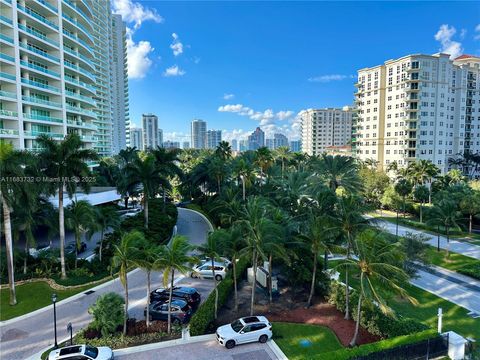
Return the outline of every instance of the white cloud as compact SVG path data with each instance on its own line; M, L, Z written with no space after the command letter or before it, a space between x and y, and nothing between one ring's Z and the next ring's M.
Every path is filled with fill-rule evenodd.
M280 111L276 113L276 117L280 120L285 120L290 118L294 113L293 111Z
M234 98L236 96L233 94L229 94L227 93L223 95L223 99L228 100L230 100Z
M475 33L476 33L474 37L475 40L480 40L480 24L478 24L475 28Z
M164 142L165 141L176 141L180 142L181 147L183 145L181 144L185 141L191 142L190 141L191 137L190 134L185 133L181 132L165 132L163 135Z
M145 77L145 76L152 64L152 60L148 56L154 49L148 41L141 41L137 43L133 40L131 36L127 36L127 40L126 42L127 46L128 66L128 75L130 79L139 79Z
M157 23L160 23L164 21L163 17L159 15L155 9L146 8L141 4L137 2L133 2L132 0L113 0L112 3L113 13L121 15L123 20L129 23L134 23L134 30L138 29L144 21L151 20Z
M441 45L440 51L443 53L450 54L450 58L455 58L462 54L463 52L462 44L460 42L452 40L457 31L456 31L455 27L447 25L449 24L444 24L440 26L438 32L434 36L435 40L439 41Z
M169 77L183 76L186 72L178 67L178 65L173 65L165 70L162 76Z
M341 81L348 78L353 79L354 77L353 75L333 74L329 74L327 75L323 75L309 78L308 81L313 82L318 82L325 83L333 81Z
M174 56L177 56L182 54L183 52L183 44L180 42L179 37L176 33L172 33L173 41L170 47L172 49Z

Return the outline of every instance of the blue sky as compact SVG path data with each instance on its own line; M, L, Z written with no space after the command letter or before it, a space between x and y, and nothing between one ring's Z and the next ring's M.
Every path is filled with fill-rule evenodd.
M269 134L279 130L293 138L298 136L298 121L294 117L301 109L347 105L352 103L356 70L412 53L424 53L431 54L442 51L454 54L464 53L480 55L480 2L180 2L113 0L113 10L123 15L128 27L130 106L131 121L139 126L142 113L151 112L159 116L160 126L164 131L164 140L188 140L190 122L194 117L206 120L209 128L225 130L225 138L241 138L260 124Z

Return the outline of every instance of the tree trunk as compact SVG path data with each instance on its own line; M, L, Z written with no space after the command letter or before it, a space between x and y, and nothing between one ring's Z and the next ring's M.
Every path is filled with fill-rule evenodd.
M237 285L236 266L236 258L235 255L232 259L233 272L234 288L234 311L237 312L238 312L238 292Z
M221 190L221 185L220 178L217 178L218 195L219 194L220 196Z
M99 259L101 263L102 260L102 251L103 247L104 233L104 229L102 226L101 235L99 250Z
M124 202L126 210L128 207L129 197L127 196L125 196Z
M471 213L469 216L469 233L472 234L472 228L473 216Z
M145 229L148 229L148 198L146 195L144 198L144 213Z
M406 216L406 200L404 196L403 198L403 217L405 220Z
M255 299L256 281L257 261L257 254L255 250L253 253L252 259L253 271L253 280L251 296L251 304L250 315L253 316L254 311Z
M61 271L61 278L64 279L68 276L66 276L65 253L65 229L64 218L63 195L63 183L61 183L59 187L59 227L60 245L60 249Z
M170 305L172 300L172 296L174 283L174 271L175 271L172 267L171 274L171 282L169 292L169 296L168 315L168 322L167 331L169 335L171 332L171 307Z
M328 254L327 250L325 250L324 255L324 269L325 271L328 270Z
M270 254L269 257L269 280L268 284L269 292L269 304L271 304L273 300L272 297L272 254Z
M352 347L356 345L359 331L359 326L361 318L361 307L362 295L360 292L359 297L357 309L357 317L355 326L355 330L354 335L349 345L350 346Z
M78 259L77 261L78 255L78 247L81 241L80 242L79 233L78 235L76 230L75 235L75 265L75 269L77 269L77 265Z
M398 234L399 218L399 212L397 207L396 216L396 236L398 239Z
M421 201L420 206L420 223L424 222L423 221L423 201Z
M127 332L127 328L128 312L128 304L129 300L128 293L128 273L126 273L125 276L125 285L124 283L125 291L125 312L124 321L123 332L123 336L125 336Z
M318 252L314 251L313 264L313 269L311 286L310 293L308 298L307 307L310 307L312 302L312 299L314 294L316 277L317 263L317 253Z
M8 279L9 283L9 290L10 294L9 303L11 305L17 305L16 295L14 275L14 266L13 249L12 234L10 213L10 209L7 204L5 199L0 191L0 197L2 201L3 207L4 222L5 244L6 253L7 259Z
M348 273L348 269L346 266L345 273L345 299L346 303L345 310L345 314L344 319L348 320L350 319L349 308L349 290ZM348 256L347 257L348 259Z
M241 177L242 181L242 189L243 197L243 201L245 201L246 197L246 189L245 180L243 176Z
M449 256L449 245L450 247L449 240L449 226L446 226L446 232L447 240L446 255L447 259Z
M211 260L212 272L213 278L215 295L214 314L214 319L217 319L218 305L218 294L217 281L215 277L215 269L214 262L214 258L212 255Z
M28 250L28 241L26 237L25 242L25 254L23 270L23 274L26 275L27 273L27 266Z
M440 229L438 224L437 227L437 251L440 252Z
M151 275L151 273L148 269L147 274L147 296L146 315L146 323L147 329L150 325L149 307L150 303L150 295L151 279L150 281Z

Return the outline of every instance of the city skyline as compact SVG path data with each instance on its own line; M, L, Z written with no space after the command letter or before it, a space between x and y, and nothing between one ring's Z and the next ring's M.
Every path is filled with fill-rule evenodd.
M295 117L301 110L322 107L340 107L352 105L355 91L354 84L358 69L375 66L385 60L418 53L431 55L440 51L478 55L480 47L478 39L478 5L473 3L427 3L415 4L394 2L366 4L336 3L284 3L280 4L250 3L207 4L163 3L152 1L138 3L125 0L116 0L114 4L122 3L121 12L140 6L137 16L127 17L129 29L134 29L131 39L130 57L141 54L143 58L131 64L131 120L138 125L141 113L151 111L158 115L167 139L180 140L188 138L190 121L194 118L204 118L213 128L222 130L224 140L241 139L259 125L265 125L271 129L263 127L269 136L282 131L289 139L300 138L298 120L293 124ZM405 41L404 18L413 11L430 14L416 25L415 41ZM243 33L236 31L240 22L252 22L253 28ZM342 21L327 17L320 22L314 20L328 12L341 15ZM269 25L260 23L265 10L269 12ZM222 32L212 31L212 26L222 28ZM339 36L334 39L327 34L331 32ZM259 41L251 42L252 36L258 37ZM158 31L154 39L151 34ZM382 27L382 34L376 31Z

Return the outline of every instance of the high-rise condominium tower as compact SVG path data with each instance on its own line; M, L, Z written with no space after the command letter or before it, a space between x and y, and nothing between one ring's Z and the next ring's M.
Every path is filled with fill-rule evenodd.
M261 147L265 146L265 134L258 126L253 133L249 136L248 137L248 150L255 150Z
M112 90L112 27L110 1L71 0L13 1L0 1L0 138L0 140L11 142L15 148L34 150L38 148L35 138L40 134L46 134L60 141L67 133L77 133L84 143L84 148L95 148L102 155L110 155L112 151L112 134L113 130L112 113L114 94Z
M159 142L159 138L158 117L153 114L143 114L142 117L143 141L143 150L151 149L155 149L159 146L163 146Z
M158 129L158 138L157 142L158 146L162 147L164 142L163 139L163 131L162 129Z
M305 110L300 113L302 121L301 131L302 137L302 150L310 155L317 155L323 152L326 147L335 146L344 146L350 144L352 135L352 124L353 110L347 106L342 108L336 108L314 109Z
M270 138L265 140L266 144L266 147L272 150L278 149L280 147L288 147L289 145L288 138L284 135L280 133L275 133L273 138Z
M191 123L191 144L192 148L197 149L204 149L206 146L206 126L207 126L205 121L198 119L194 119Z
M289 144L290 151L295 152L300 152L302 149L301 144L301 140L291 140Z
M355 129L355 152L361 160L370 159L377 161L380 167L385 168L394 161L401 167L419 159L430 160L444 173L450 169L448 159L459 153L480 151L480 108L475 105L480 103L480 58L474 56L464 55L452 61L448 54L423 55L418 54L387 61L383 64L370 68L365 68L358 71L358 78L356 98L358 110L358 117Z
M231 141L231 145L232 151L238 151L238 141L236 139L232 139Z
M222 140L222 131L220 130L208 130L206 136L207 148L210 149L215 149Z
M130 144L129 146L133 148L134 147L139 150L143 150L143 136L142 129L138 128L130 128L129 135Z

